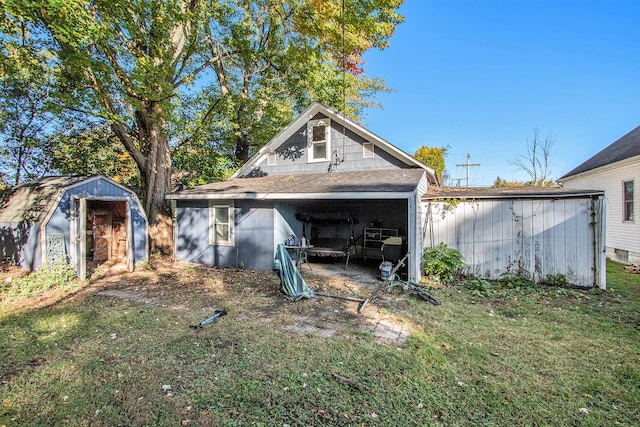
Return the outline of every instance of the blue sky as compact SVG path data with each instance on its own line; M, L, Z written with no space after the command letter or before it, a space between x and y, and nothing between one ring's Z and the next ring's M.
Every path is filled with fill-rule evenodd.
M395 91L377 96L384 109L368 110L363 122L365 127L412 155L421 146L450 146L445 166L452 178L465 178L465 169L454 164L465 163L467 153L471 154L471 161L482 165L470 169L470 185L491 185L497 176L511 180L526 180L528 176L509 163L519 154L526 154L527 139L532 139L534 128L544 137L551 133L555 139L551 165L553 178L559 177L640 124L640 0L494 0L406 0L401 9L406 18L390 40L390 47L380 52L366 53L365 73L382 78Z

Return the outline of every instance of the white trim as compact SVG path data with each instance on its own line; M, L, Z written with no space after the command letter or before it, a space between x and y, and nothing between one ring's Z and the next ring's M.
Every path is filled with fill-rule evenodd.
M640 162L640 156L634 156L622 160L604 165L575 174L571 175L567 175L563 177L556 180L562 184L570 181L583 178L591 175L630 165Z
M371 158L375 157L375 146L373 142L365 142L362 144L363 148L363 158Z
M270 166L275 166L277 162L277 155L275 151L274 151L267 153L267 165Z
M234 205L233 201L221 203L210 199L209 204L209 216L208 239L209 245L214 246L235 246L235 232L234 209ZM217 240L215 230L216 221L215 212L216 208L227 208L228 232L228 238L223 240Z
M636 193L635 179L631 178L632 179L622 179L622 190L621 194L622 204L622 222L631 224L635 223L635 219L637 214L634 209L635 205ZM626 199L626 191L625 184L627 183L631 183L632 198L630 199L631 205L631 219L626 219L627 213L627 205L630 201Z
M326 162L330 161L331 145L331 119L318 119L308 121L306 130L307 134L307 163L313 163ZM324 127L324 140L313 141L314 135L313 130L317 127ZM324 143L325 152L325 156L317 158L315 156L315 145L319 145Z
M306 122L312 120L318 113L322 113L329 119L336 122L344 123L347 128L364 139L374 143L374 145L391 154L403 162L408 165L420 167L428 172L430 183L437 183L436 175L434 170L375 134L369 131L343 115L316 102L314 102L287 126L282 129L274 138L265 145L229 178L236 178L250 171L264 159L263 155L279 147L285 141L306 125Z
M170 200L271 200L289 200L293 199L300 200L327 199L334 199L338 200L351 199L406 199L413 196L413 192L349 192L347 193L254 193L232 194L197 194L181 195L180 197L172 196Z

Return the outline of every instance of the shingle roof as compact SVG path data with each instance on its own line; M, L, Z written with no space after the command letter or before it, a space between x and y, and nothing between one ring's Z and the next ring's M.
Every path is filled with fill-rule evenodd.
M448 187L439 187L431 186L427 192L422 198L424 200L430 200L442 198L463 199L481 199L528 198L559 198L578 197L602 195L604 192L597 190L588 190L568 189L560 187L541 187L533 186L511 187L494 187L472 188Z
M60 194L65 188L88 179L88 176L52 176L35 180L15 186L5 192L0 201L0 223L6 223L13 224L23 222L39 224L45 217L58 200Z
M334 172L307 174L283 175L275 175L253 178L236 178L221 182L216 182L200 186L189 190L185 190L168 195L167 199L199 199L225 197L233 196L239 198L281 198L287 195L320 195L359 193L377 193L388 194L414 191L427 171L423 169L409 168L403 169L370 170L355 172Z
M563 176L558 180L571 176L623 160L640 155L640 125L611 144L578 166Z

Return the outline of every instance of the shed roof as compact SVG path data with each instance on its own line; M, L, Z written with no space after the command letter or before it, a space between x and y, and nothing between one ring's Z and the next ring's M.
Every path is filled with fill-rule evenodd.
M640 125L617 140L572 170L560 178L559 180L591 170L633 157L640 156Z
M0 223L7 224L15 224L23 222L38 224L42 223L59 201L65 191L76 185L99 179L104 180L126 191L133 193L132 191L106 177L99 175L91 176L50 176L31 181L12 187L5 192L0 199Z
M50 176L20 184L9 189L4 193L0 202L0 223L18 223L23 222L39 224L42 221L58 201L60 195L67 187L83 181L90 177L84 176Z
M543 187L533 186L511 187L495 187L473 188L447 187L439 187L431 186L422 198L424 200L431 200L443 198L462 199L508 199L531 198L543 199L544 198L562 198L583 197L598 196L604 194L603 191L595 190L588 190L570 189L559 187Z
M273 199L302 198L368 198L379 197L383 198L406 197L406 193L414 191L427 172L423 169L409 168L411 169L395 169L373 170L354 172L335 172L304 174L276 175L250 178L235 178L225 181L212 183L168 195L167 199L205 199L230 198Z

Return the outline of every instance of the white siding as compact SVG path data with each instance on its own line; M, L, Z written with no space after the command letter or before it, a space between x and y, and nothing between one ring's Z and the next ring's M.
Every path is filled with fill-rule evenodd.
M599 266L596 255L597 201L586 198L575 199L556 199L484 200L462 201L447 208L444 202L431 202L430 240L436 245L442 242L460 251L469 267L468 273L488 279L498 279L503 272L515 272L522 268L530 273L535 281L542 281L547 275L564 274L570 283L577 286L594 286L600 284L596 274Z
M606 245L610 256L614 256L614 249L621 249L629 252L629 262L640 262L640 157L636 157L629 160L620 162L572 177L567 178L562 182L564 187L571 188L601 190L605 192L606 221ZM623 222L623 206L622 195L623 181L634 180L634 222Z

